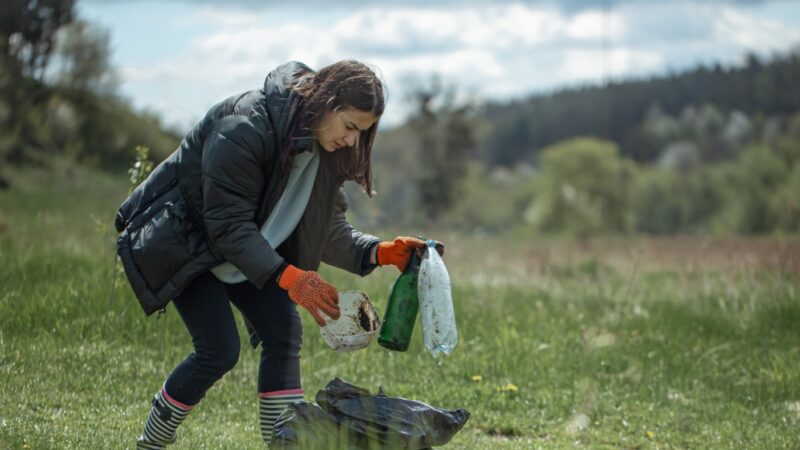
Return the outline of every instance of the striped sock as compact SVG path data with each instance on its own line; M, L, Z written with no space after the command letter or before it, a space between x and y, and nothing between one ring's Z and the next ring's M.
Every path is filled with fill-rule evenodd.
M152 407L146 422L143 433L137 441L136 450L162 450L166 445L174 443L176 439L176 429L181 424L192 408L192 406L186 405L173 399L169 396L163 387L155 396L152 402Z
M289 389L285 390L259 393L259 408L260 426L263 440L268 446L271 440L271 436L274 425L277 418L287 405L297 402L302 401L304 392L303 389Z

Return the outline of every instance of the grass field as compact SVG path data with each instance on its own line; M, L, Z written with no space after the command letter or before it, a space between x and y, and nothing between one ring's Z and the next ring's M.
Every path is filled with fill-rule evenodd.
M303 312L305 336L302 362L307 401L335 375L374 391L381 385L389 395L412 398L445 408L467 408L473 416L446 449L603 448L646 449L687 448L762 449L800 448L800 293L800 241L796 238L734 238L614 239L578 242L466 237L432 232L448 245L445 259L453 281L460 342L454 354L438 366L422 345L418 329L408 353L393 353L376 346L347 355L327 350L311 318ZM0 449L131 449L146 416L150 399L169 371L192 350L190 340L174 308L159 318L143 316L126 283L114 287L113 214L126 189L117 179L65 168L57 173L32 173L12 179L15 190L0 191ZM213 388L180 430L176 449L260 449L255 382L257 351L245 347L238 366ZM341 290L358 289L367 292L381 312L396 272L386 267L363 279L326 267L322 274Z

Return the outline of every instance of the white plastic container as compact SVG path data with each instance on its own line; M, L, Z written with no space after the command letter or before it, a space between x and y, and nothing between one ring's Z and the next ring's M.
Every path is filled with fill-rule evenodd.
M435 247L435 241L429 239L426 243L427 247L420 267L418 279L418 290L423 337L424 344L434 357L450 354L458 343L458 336L452 299L450 278L443 261Z
M339 352L347 352L367 347L380 328L381 322L376 310L365 293L358 291L346 291L339 293L340 318L336 320L331 319L325 313L320 312L326 322L325 326L319 329L327 345Z

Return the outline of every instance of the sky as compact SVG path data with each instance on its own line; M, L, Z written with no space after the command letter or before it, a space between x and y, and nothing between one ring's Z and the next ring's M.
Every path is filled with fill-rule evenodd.
M407 94L414 81L426 81L434 74L473 100L505 100L572 87L665 74L716 63L728 66L740 65L749 52L765 57L800 48L800 0L585 0L539 1L421 0L343 1L303 0L273 2L262 0L78 0L79 16L110 31L112 60L118 74L120 91L136 108L157 113L167 125L186 132L215 103L239 92L260 88L267 73L284 62L295 59L316 68L350 57L372 65L385 81L389 97L383 123L390 126L400 124L411 108Z

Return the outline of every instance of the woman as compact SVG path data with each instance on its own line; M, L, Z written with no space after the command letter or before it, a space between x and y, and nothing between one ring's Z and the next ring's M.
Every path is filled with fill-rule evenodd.
M171 372L154 398L143 432L137 442L137 449L160 449L175 441L177 427L213 384L236 364L241 346L229 301L240 310L255 338L262 346L258 378L260 424L263 438L268 444L275 419L286 404L303 399L300 371L301 324L296 304L306 309L320 327L325 324L321 311L335 320L339 315L337 290L316 272L321 261L363 276L379 265L391 264L403 270L413 249L425 246L422 240L400 237L388 243L353 229L345 219L347 201L341 187L345 180L355 180L372 197L370 153L384 105L383 85L370 68L356 61L341 61L315 72L303 64L290 61L268 74L263 88L229 98L212 108L182 141L178 149L152 172L122 205L116 219L119 253L132 288L146 313L162 310L171 299L193 339L194 351Z

